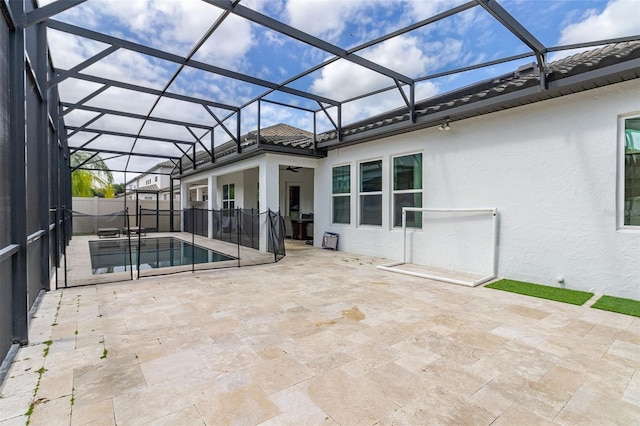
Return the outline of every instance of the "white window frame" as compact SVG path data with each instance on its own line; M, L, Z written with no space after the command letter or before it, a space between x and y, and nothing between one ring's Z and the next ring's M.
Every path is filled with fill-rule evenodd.
M618 174L617 197L617 230L625 232L640 233L640 225L625 224L625 215L626 211L625 200L625 186L626 162L625 158L626 148L625 138L626 120L633 119L640 119L640 113L636 112L637 113L624 115L618 117L618 165L617 169ZM640 207L632 206L635 212Z
M332 196L331 219L331 223L337 225L350 225L352 219L351 210L352 202L351 204L352 184L352 168L350 163L344 164L336 165L331 168L331 182ZM333 193L333 173L336 168L341 168L344 167L349 167L349 192L341 193ZM349 201L349 220L346 222L335 222L335 202L336 198L347 198Z
M384 216L382 211L384 208L384 186L385 179L384 162L382 158L375 159L371 159L358 162L357 167L357 190L358 198L357 202L358 208L358 226L381 228L383 224ZM375 162L380 162L381 177L380 191L362 191L362 165ZM380 224L362 224L363 217L362 212L362 196L363 197L372 196L380 196L381 203L380 220Z
M424 201L424 158L422 150L408 153L393 155L390 162L391 174L391 198L390 202L391 208L391 222L392 228L401 228L402 226L401 217L398 225L396 223L395 210L395 196L401 194L416 194L418 193L422 195L422 201L420 206L413 206L416 207L423 207ZM421 163L421 177L420 188L418 189L396 190L395 173L394 166L395 168L395 159L403 157L413 156L414 155L420 155L422 160ZM422 222L419 226L413 226L407 225L408 228L417 229L422 229ZM416 212L415 214L420 214Z
M235 185L234 183L230 183L228 184L223 184L222 187L222 209L224 210L228 210L235 209ZM229 197L229 195L231 192L230 190L233 186L233 198ZM224 198L225 190L225 186L226 188L227 198Z

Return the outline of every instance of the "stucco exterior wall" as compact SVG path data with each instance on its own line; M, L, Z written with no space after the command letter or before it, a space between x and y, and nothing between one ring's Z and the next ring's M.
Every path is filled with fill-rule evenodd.
M565 287L640 299L640 230L618 230L616 221L617 215L616 197L618 177L619 116L640 113L640 85L637 80L471 119L452 123L452 130L446 133L433 128L330 151L328 157L320 161L315 180L316 245L325 230L340 233L340 250L400 260L402 256L402 232L391 227L391 158L396 155L423 152L423 207L496 207L499 212L499 276L558 286L557 277L563 277ZM439 227L411 231L412 253L415 262L481 273L487 264L488 235L484 221L479 219L477 227L461 226L459 232L447 220L446 231L433 231ZM357 226L357 162L378 158L383 161L383 223L381 227ZM351 164L351 225L335 225L331 223L331 167Z
M257 209L259 203L258 198L258 194L259 170L258 167L246 170L243 173L244 188L243 192L244 200L242 207L246 209Z

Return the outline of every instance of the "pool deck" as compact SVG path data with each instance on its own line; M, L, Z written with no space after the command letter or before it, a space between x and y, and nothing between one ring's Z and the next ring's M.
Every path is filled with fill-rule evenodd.
M63 289L46 293L30 326L31 344L20 349L0 393L0 426L25 424L28 407L33 406L30 425L421 425L425 424L506 425L640 424L640 318L591 309L589 305L575 306L479 287L471 288L378 270L374 267L389 260L318 249L296 242L287 242L287 257L274 264L145 278L140 280Z

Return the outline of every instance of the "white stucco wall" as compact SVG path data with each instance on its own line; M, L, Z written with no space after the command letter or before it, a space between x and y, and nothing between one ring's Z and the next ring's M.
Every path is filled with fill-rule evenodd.
M617 160L619 141L618 131L619 115L640 114L640 83L632 81L471 119L452 123L452 131L443 132L433 128L331 151L326 159L320 160L315 179L315 240L317 245L324 230L340 233L340 250L400 260L402 255L402 235L400 230L391 228L391 156L417 152L423 152L423 207L496 207L499 211L500 228L498 276L558 286L557 277L564 277L566 287L636 299L640 299L640 230L618 230L616 223ZM477 227L450 227L442 232L429 232L429 227L413 233L416 262L480 273L487 262L485 224L479 222ZM378 158L383 159L383 227L357 226L357 162ZM351 164L351 225L331 225L331 167Z
M170 186L170 176L166 175L158 175L159 179L158 182L153 182L158 185L159 190L168 189Z
M256 166L256 168L245 170L243 179L244 183L244 187L243 196L244 198L242 207L248 209L256 209L258 206L258 190L259 174L259 170Z

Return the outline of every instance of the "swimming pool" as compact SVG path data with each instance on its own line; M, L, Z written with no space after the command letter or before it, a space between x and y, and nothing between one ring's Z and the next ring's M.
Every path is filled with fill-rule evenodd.
M175 266L235 260L236 258L208 249L193 245L188 242L172 237L159 237L157 238L144 238L140 240L140 250L138 250L138 239L131 239L131 257L129 253L129 243L128 239L89 241L90 255L93 275L130 271L131 269L136 270L138 252L140 256L140 270Z

